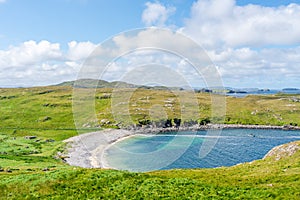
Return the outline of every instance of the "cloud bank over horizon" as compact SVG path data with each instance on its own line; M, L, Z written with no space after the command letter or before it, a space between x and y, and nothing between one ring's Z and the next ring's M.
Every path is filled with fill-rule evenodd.
M171 27L174 31L188 36L203 47L217 67L222 77L225 86L242 87L266 87L271 88L300 87L300 5L293 3L284 6L270 7L250 4L239 7L234 0L200 0L193 3L188 17L184 19L181 27L173 23L172 17L177 11L176 7L158 2L145 2L145 8L141 15L141 20L146 26ZM30 40L0 51L0 87L43 85L53 84L68 80L75 80L83 62L98 45L89 41L71 41L67 44L55 43L45 40L38 41ZM132 67L129 63L141 64L145 62L152 62L161 63L180 70L187 77L193 78L185 68L183 60L166 56L154 56L148 52L136 52L126 57L125 61L115 62L111 69L111 74L107 78L111 81L115 80ZM148 40L152 31L142 31L134 37L120 34L112 38L119 49L125 49L136 43L140 43L146 46L156 42L162 43L170 39L170 36L157 35L157 40ZM189 47L179 41L175 41L177 45L189 52ZM191 80L192 86L198 86L198 80ZM111 54L117 52L107 51ZM66 49L61 47L67 45Z

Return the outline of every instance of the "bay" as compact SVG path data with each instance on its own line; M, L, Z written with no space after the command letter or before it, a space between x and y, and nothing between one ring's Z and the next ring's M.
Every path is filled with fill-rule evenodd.
M300 140L300 131L273 130L251 129L225 129L220 132L213 133L213 132L202 131L192 132L194 131L173 132L151 135L136 135L115 143L105 150L103 157L108 165L116 169L132 171L150 171L162 169L189 168L212 168L224 166L230 166L263 158L273 147L296 140ZM199 153L201 148L208 149L208 153L202 158Z

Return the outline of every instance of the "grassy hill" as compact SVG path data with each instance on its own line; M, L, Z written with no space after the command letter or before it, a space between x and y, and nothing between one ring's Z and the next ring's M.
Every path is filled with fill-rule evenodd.
M135 173L107 170L74 168L65 164L57 155L57 151L63 151L64 147L62 140L81 133L97 130L108 127L128 126L128 122L119 123L114 120L111 110L112 89L105 87L96 89L95 102L97 121L89 121L81 126L76 128L74 124L72 109L72 98L73 86L62 86L37 87L29 88L0 89L0 198L34 199L40 197L47 199L52 198L93 198L104 197L113 199L144 198L177 198L181 196L186 198L197 199L204 197L229 199L236 198L278 198L295 199L299 198L300 172L300 156L299 152L292 156L277 161L271 158L264 160L228 168L189 170L179 170L161 171L149 173ZM266 96L250 96L243 98L226 97L227 110L224 123L233 124L260 124L279 125L300 124L300 95L290 95L278 94ZM167 117L172 119L180 116L179 99L172 91L141 88L135 91L130 99L129 107L133 122L138 125L150 118L150 111L153 105L160 105L165 110ZM189 121L216 120L211 118L211 94L197 93L200 114L195 118L185 119ZM25 136L36 136L31 139Z
M69 81L58 84L55 86L69 86L83 88L113 88L117 87L126 88L135 88L142 87L137 85L136 85L120 81L116 81L110 82L103 80L85 79L79 79L81 80L73 81Z
M73 88L70 86L51 86L49 87L23 88L11 89L0 89L0 122L1 120L0 129L6 132L12 132L15 128L17 132L27 131L32 132L39 129L61 130L66 134L65 138L72 134L66 133L75 129L72 110L72 96ZM251 95L244 98L226 97L226 110L225 123L232 124L258 124L279 125L300 124L300 95L277 94L277 95L256 96ZM165 111L168 118L181 118L180 99L171 91L140 88L135 88L129 103L129 113L131 114L133 122L137 123L141 120L150 119L150 111L153 105L160 105ZM95 128L100 127L115 126L116 124L111 112L111 107L112 89L108 88L97 88L95 95L96 113L99 120L96 122L90 122L89 127ZM211 94L203 93L197 93L196 95L199 105L199 110L194 112L197 114L185 120L191 120L200 121L211 117ZM101 120L110 122L111 123L101 124ZM184 97L185 91L177 91L178 94L182 93ZM125 121L123 126L127 125ZM58 137L55 133L54 137Z

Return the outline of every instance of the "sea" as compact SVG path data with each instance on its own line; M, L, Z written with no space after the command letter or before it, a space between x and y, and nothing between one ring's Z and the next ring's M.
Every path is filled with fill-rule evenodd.
M250 95L270 95L282 93L283 94L300 94L300 89L294 88L288 89L290 88L288 88L280 90L278 89L258 90L254 90L248 89L242 90L244 89L238 89L241 91L245 91L243 92L239 92L227 93L226 96L243 97Z
M213 168L225 166L232 166L241 163L250 162L254 160L261 159L274 147L279 145L297 140L300 140L300 131L282 130L246 129L223 129L225 130L195 131L172 132L149 135L136 135L112 144L103 154L103 158L108 165L112 168L137 172L142 172L169 169L175 169Z

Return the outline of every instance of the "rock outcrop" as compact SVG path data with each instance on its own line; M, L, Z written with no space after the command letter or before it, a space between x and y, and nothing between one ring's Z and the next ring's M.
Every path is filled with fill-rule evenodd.
M298 151L300 151L300 141L296 141L294 142L293 142L285 144L275 147L268 152L264 157L263 159L265 159L271 157L272 157L276 160L280 160L280 159L285 157L292 156L294 154Z

